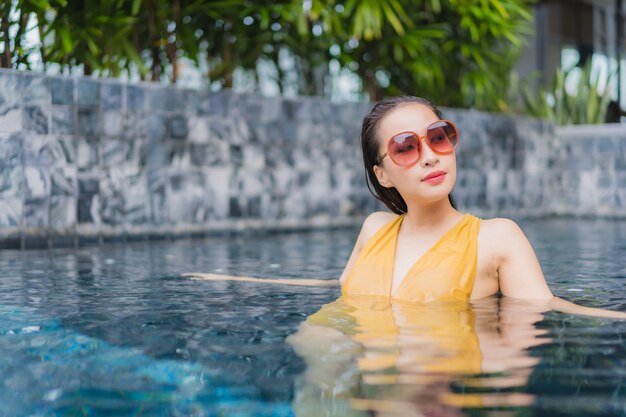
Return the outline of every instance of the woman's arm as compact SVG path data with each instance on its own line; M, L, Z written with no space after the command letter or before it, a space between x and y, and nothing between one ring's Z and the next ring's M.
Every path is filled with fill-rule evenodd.
M192 280L207 281L235 281L244 282L263 283L289 285L308 286L335 286L339 285L339 281L336 279L313 279L291 278L276 279L274 278L257 278L241 276L235 276L216 274L211 274L195 272L183 273L182 276Z
M257 278L216 274L211 274L195 272L185 273L181 274L182 276L193 280L212 281L233 281L261 283L292 285L309 286L337 286L342 284L350 272L365 242L381 227L397 215L386 212L376 212L369 215L364 222L356 242L342 274L339 280L335 279L312 279L290 278L279 279L269 278Z
M500 250L498 273L499 284L502 295L513 298L546 301L550 309L564 313L597 317L626 319L626 313L622 312L580 306L557 297L554 297L547 284L532 246L523 232L515 222L507 219L493 219L494 225L493 241Z

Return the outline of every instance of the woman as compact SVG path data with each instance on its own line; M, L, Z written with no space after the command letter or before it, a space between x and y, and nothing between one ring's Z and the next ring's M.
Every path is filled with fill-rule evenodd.
M231 280L293 285L342 285L342 295L374 296L389 302L474 301L499 293L507 297L532 300L562 312L612 318L626 318L626 313L582 307L553 296L547 285L534 251L521 229L511 220L499 218L484 220L457 211L450 195L456 180L456 149L458 134L453 122L442 120L440 111L428 101L420 97L402 96L378 102L363 120L361 140L365 168L374 193L392 212L374 212L364 222L351 255L339 280L285 279L262 279L211 274L187 273L182 275L196 280Z

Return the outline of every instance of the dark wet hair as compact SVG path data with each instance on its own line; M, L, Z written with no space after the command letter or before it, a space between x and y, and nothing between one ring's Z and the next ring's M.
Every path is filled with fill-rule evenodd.
M377 164L379 155L378 131L381 120L391 111L399 107L415 103L424 105L430 109L440 120L442 117L442 113L435 105L425 98L413 96L399 96L383 100L377 103L363 120L361 132L361 143L367 184L368 188L373 195L382 202L393 212L397 214L402 214L407 212L407 206L405 201L395 187L387 188L382 186L378 181L373 168ZM448 197L453 207L457 208L451 194Z

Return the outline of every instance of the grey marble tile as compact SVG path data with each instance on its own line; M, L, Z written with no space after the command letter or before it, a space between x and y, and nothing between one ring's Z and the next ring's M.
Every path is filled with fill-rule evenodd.
M53 105L74 105L74 83L72 79L58 78L51 78L50 81L51 97Z
M153 87L147 89L148 101L148 111L171 111L175 109L172 97L172 93L170 89L165 87Z
M21 197L24 192L24 168L19 165L14 165L12 166L6 166L0 169L0 198L4 199Z
M51 196L71 196L73 197L77 195L77 171L75 166L53 166L50 168L51 188Z
M145 148L144 152L145 156L145 162L146 166L150 169L155 169L167 166L168 160L168 145L163 141L148 139Z
M136 112L144 112L146 108L145 103L145 88L138 86L126 85L126 109Z
M168 222L173 224L196 223L204 223L209 219L212 211L212 197L210 188L206 188L206 182L205 177L202 171L194 170L190 171L172 171L169 175L169 186L166 201L166 209Z
M100 191L100 175L87 174L89 175L78 175L78 190L79 198L82 198L88 195L98 194Z
M124 174L123 170L114 168L104 168L100 181L100 216L103 224L112 225L122 225L124 221Z
M77 204L77 197L61 195L54 195L50 198L49 207L49 225L52 230L60 232L68 231L76 224Z
M0 74L0 112L4 110L7 107L19 106L21 96L23 79L20 74L3 71Z
M156 225L161 225L165 223L166 219L165 199L166 193L166 185L168 181L168 172L166 167L156 169L152 169L148 168L147 175L147 181L150 204L150 221Z
M168 148L169 153L168 166L173 168L180 169L185 169L191 166L190 159L190 155L189 150L186 144L182 143L170 142Z
M23 212L23 202L21 198L5 198L7 199L0 198L0 228L9 227L17 227L21 225L22 218Z
M25 165L24 170L25 190L24 195L26 199L34 200L35 199L47 199L50 195L51 189L50 168L46 166L37 166Z
M105 110L103 113L103 134L108 137L118 137L122 136L123 121L122 112L119 110Z
M98 107L100 104L100 82L93 80L82 79L77 81L77 91L78 105L85 107Z
M170 118L171 128L171 137L174 139L186 139L188 135L189 131L188 127L187 118L183 115L177 115Z
M23 131L28 132L33 132L41 134L48 134L50 130L49 128L51 116L50 115L50 106L28 106L23 109Z
M203 89L198 91L198 101L197 110L196 114L200 116L206 115L210 114L212 110L211 107L211 98L210 100L211 93L207 89Z
M11 166L20 165L22 162L22 155L23 153L22 148L23 134L4 134L0 133L0 169L7 166Z
M75 122L74 111L72 106L52 106L52 120L51 133L56 134L65 134L70 135L75 133Z
M148 182L146 173L137 166L127 170L125 178L124 198L125 202L125 223L135 225L141 225L148 224L150 217L150 205L145 203L149 201Z
M25 134L22 141L23 163L27 165L49 165L51 162L51 157L49 147L51 140L51 138L47 135L32 134Z
M122 87L120 83L115 83L103 82L101 88L102 106L104 110L121 110L122 106Z
M49 225L49 198L41 198L39 199L25 200L23 206L23 226L29 228L37 228L46 229Z
M7 133L20 132L22 129L22 109L18 104L4 103L0 103L0 133Z
M143 138L148 136L148 119L145 113L143 113L132 111L127 111L124 115L123 125L122 132L122 137L129 140L133 140L137 138Z
M204 144L208 143L210 140L210 135L211 135L208 123L209 119L208 117L200 116L188 116L188 133L187 138L191 143Z
M75 166L77 156L76 151L77 143L75 139L66 137L54 136L49 138L48 143L47 141L48 159L50 164L56 166Z
M81 139L76 142L76 164L79 171L88 172L98 171L100 159L100 142L96 140Z
M142 145L141 141L110 140L108 140L102 143L103 161L103 165L106 167L118 166L122 165L127 166L141 166L142 149Z
M82 224L89 224L98 225L102 222L100 215L100 196L96 194L80 195L77 201L77 223Z
M148 119L148 138L156 140L164 140L170 136L169 128L170 126L169 118L167 115L156 113L158 114L149 114Z
M23 76L24 82L24 105L29 106L50 106L51 102L51 95L49 78L42 75L36 75L26 74Z
M77 134L80 135L93 137L99 135L100 131L100 123L99 112L97 109L79 108L77 114Z

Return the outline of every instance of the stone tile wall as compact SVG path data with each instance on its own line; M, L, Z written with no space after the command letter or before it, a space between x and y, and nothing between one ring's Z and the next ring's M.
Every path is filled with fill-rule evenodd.
M52 77L26 72L0 71L0 240L6 246L56 245L75 244L103 239L138 238L248 229L280 229L357 224L365 214L381 207L366 189L358 139L361 120L370 104L334 104L319 98L283 99L178 89L156 84L129 84L108 80ZM626 129L593 130L580 134L557 130L545 121L462 110L446 110L446 117L455 121L462 135L458 155L459 175L454 194L460 208L483 215L541 216L554 214L626 216L624 188L626 180Z

